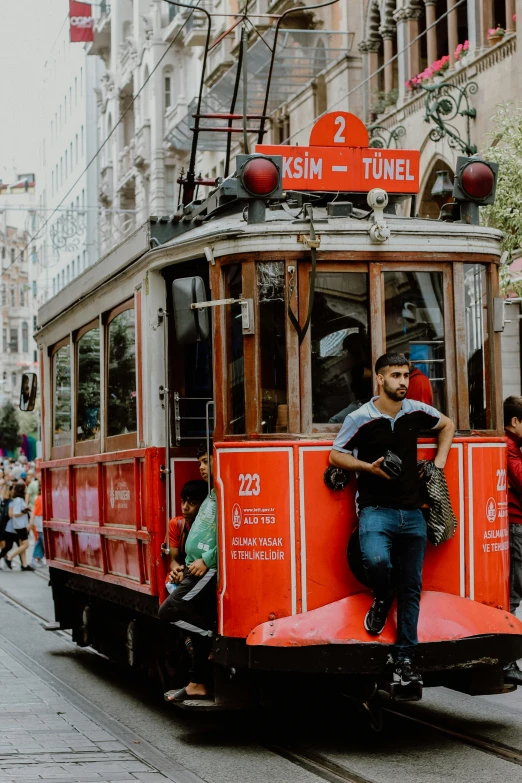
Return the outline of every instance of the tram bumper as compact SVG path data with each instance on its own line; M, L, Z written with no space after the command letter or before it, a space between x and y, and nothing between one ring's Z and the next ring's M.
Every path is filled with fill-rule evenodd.
M393 643L396 637L396 605L392 606L384 632L377 637L368 634L362 622L373 600L368 593L361 593L304 613L264 623L253 629L246 640L250 668L316 673L380 675L390 663ZM509 663L522 657L522 622L508 612L450 594L426 591L422 593L418 632L419 644L416 656L417 665L425 673L433 673L432 684L441 684L447 680L436 675L475 669L499 669Z

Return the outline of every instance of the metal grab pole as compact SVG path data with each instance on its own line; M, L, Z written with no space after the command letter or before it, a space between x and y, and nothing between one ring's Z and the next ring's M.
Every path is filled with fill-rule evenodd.
M163 401L164 405L165 421L165 464L163 472L166 483L165 524L165 540L162 548L163 554L170 555L170 544L168 532L168 528L171 515L171 485L170 452L170 408L168 362L168 314L166 310L163 310L164 352L164 368L165 372L164 389L164 397Z

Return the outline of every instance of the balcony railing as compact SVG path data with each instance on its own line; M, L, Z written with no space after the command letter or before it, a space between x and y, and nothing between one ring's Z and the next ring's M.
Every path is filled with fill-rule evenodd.
M484 73L516 52L516 34L506 35L496 46L484 48L476 57L468 55L462 60L462 64L459 69L449 73L444 81L461 87L471 78L476 79L478 75ZM421 90L407 95L403 104L392 108L386 114L379 116L378 123L384 127L390 128L395 125L399 118L402 123L415 113L424 110L426 97L425 91Z

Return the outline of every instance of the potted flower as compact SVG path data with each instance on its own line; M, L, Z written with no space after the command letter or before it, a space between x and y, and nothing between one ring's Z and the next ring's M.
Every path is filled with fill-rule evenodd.
M488 41L492 46L496 44L501 41L505 34L505 30L498 24L497 28L493 28L489 29L487 37Z
M464 59L468 53L469 47L469 42L467 39L463 44L459 43L454 53L455 67L457 68L461 67L464 63Z

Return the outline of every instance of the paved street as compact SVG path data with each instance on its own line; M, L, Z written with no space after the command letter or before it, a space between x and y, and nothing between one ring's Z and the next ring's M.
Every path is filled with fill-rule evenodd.
M321 780L370 781L374 783L437 783L455 778L460 783L488 783L497 778L506 783L520 783L521 765L478 749L404 717L386 714L384 730L379 736L368 731L357 712L325 708L318 717L317 710L303 708L257 713L189 715L164 703L158 693L100 655L73 645L67 634L44 632L41 621L26 612L21 603L46 620L52 618L52 604L44 573L26 574L17 571L0 573L0 781L54 781L62 783L108 783L112 781L198 783L317 783ZM478 736L522 752L522 693L474 698L444 689L427 689L422 702L403 708L412 717L468 735ZM278 754L282 746L317 754L328 762L337 773L302 767Z

